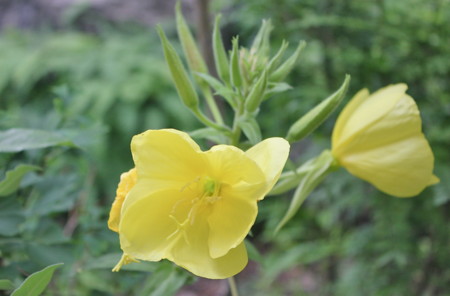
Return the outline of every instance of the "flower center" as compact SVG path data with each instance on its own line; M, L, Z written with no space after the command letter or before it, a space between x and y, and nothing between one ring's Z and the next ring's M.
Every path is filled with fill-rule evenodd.
M181 190L194 190L196 193L192 199L187 198L179 201L175 204L169 217L177 224L177 229L166 239L169 239L177 235L179 237L183 237L188 244L189 244L188 238L186 234L186 228L194 224L198 216L208 215L211 209L211 206L217 201L221 199L221 184L212 178L208 177L198 177L184 186ZM185 208L181 210L181 212L179 208Z

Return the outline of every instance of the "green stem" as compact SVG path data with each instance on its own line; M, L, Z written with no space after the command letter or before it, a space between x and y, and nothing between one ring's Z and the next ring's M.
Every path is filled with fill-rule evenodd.
M192 111L203 124L209 127L216 129L225 133L228 134L231 132L229 128L223 125L215 123L208 118L197 108L195 109L191 109Z
M205 98L208 106L212 114L214 119L219 125L223 125L224 123L222 116L218 107L212 95L210 90L209 89L204 91Z
M231 295L234 296L239 296L239 295L236 283L234 277L230 277L229 276L228 281L230 287Z
M237 109L235 110L235 114L233 123L233 127L231 133L231 145L238 146L241 133L241 129L238 123L239 120L243 113L244 105L241 98L237 98Z

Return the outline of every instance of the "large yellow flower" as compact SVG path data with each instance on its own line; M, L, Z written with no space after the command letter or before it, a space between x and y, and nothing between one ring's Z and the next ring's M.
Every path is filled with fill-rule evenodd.
M238 273L244 268L248 260L244 240L257 216L257 201L262 199L271 189L279 177L289 154L289 144L283 138L268 138L245 152L233 146L225 145L218 145L203 153L199 147L186 133L170 129L164 130L149 130L132 138L131 147L137 175L136 182L124 199L121 209L113 205L110 216L120 220L118 227L120 242L124 255L118 267L135 259L158 261L165 258L199 276L216 279L229 277ZM134 183L132 171L123 176L118 190Z
M332 137L332 153L341 165L354 175L369 182L382 191L398 197L410 197L418 194L426 187L439 181L433 174L434 157L430 147L421 130L421 120L418 108L413 99L405 93L407 88L406 84L397 84L385 87L370 95L368 91L364 89L357 93L339 116Z

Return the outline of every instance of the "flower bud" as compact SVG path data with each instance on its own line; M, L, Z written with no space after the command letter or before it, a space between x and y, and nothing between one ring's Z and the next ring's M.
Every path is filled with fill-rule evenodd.
M314 130L332 113L342 100L347 90L350 79L350 75L346 75L344 82L338 90L307 113L294 123L290 128L286 137L289 142L293 142L301 140Z
M183 65L179 56L173 47L167 39L162 29L159 27L157 28L163 47L164 55L172 77L178 93L183 103L189 108L193 110L198 109L199 101L197 94L187 73Z

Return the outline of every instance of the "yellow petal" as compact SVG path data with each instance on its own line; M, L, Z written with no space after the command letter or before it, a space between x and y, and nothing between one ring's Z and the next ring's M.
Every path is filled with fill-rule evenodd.
M187 229L187 240L180 240L175 244L167 258L198 276L211 279L222 279L230 277L240 272L246 265L248 261L247 253L244 243L239 244L236 248L232 249L224 256L217 258L212 258L209 256L208 243L207 245L209 231L207 222L205 216L199 216L193 225Z
M421 131L421 123L419 111L413 99L407 95L403 95L392 108L387 111L369 126L358 132L358 136L348 138L345 145L340 146L339 150L333 150L333 154L346 169L356 176L368 181L382 191L398 197L407 197L416 195L432 182L433 174L434 156L428 143Z
M275 184L279 178L289 155L290 148L289 144L285 139L281 138L269 138L254 146L245 152L245 154L258 164L261 170L265 175L265 177L267 184L267 191L258 199L263 199L265 195L270 191Z
M343 111L339 117L336 124L337 128L333 133L337 133L332 138L333 151L339 151L342 146L346 146L348 141L352 141L352 139L358 137L360 133L363 133L367 127L375 124L389 112L405 94L407 87L405 84L398 84L385 87L367 97L368 93L367 90L362 90L354 97Z
M122 217L119 230L122 251L135 258L152 261L157 261L166 257L166 254L182 233L181 224L186 217L191 207L191 201L194 197L191 191L182 191L174 189L164 190L154 192L148 190L146 182L138 182L130 192L122 210Z
M369 91L366 89L362 89L354 95L352 99L346 105L339 115L334 126L332 136L332 146L337 147L343 139L342 131L343 131L349 119L354 113L364 100L366 100L369 95Z
M241 184L240 186L226 187L222 189L222 198L214 203L211 214L208 219L210 230L208 243L209 247L209 253L212 258L216 258L224 256L229 250L238 246L244 239L250 230L255 221L257 214L257 202L256 198L250 198L253 196L258 197L261 193L260 186Z
M161 130L149 130L141 134L134 136L131 143L131 149L138 174L138 178L144 178L151 182L149 190L157 190L167 188L176 187L180 188L198 176L203 174L206 166L202 153L198 145L185 133L171 129L165 129Z
M223 184L227 184L232 185L241 182L245 182L251 184L259 184L266 180L265 179L264 175L258 165L241 150L233 146L225 145L215 145L208 151L204 153L208 163L208 176L218 181Z
M116 192L116 196L111 208L109 217L108 224L109 229L114 230L112 231L118 232L119 229L120 215L123 203L128 193L131 189L136 183L137 179L136 169L134 168L124 173L120 177L120 181L117 188Z

